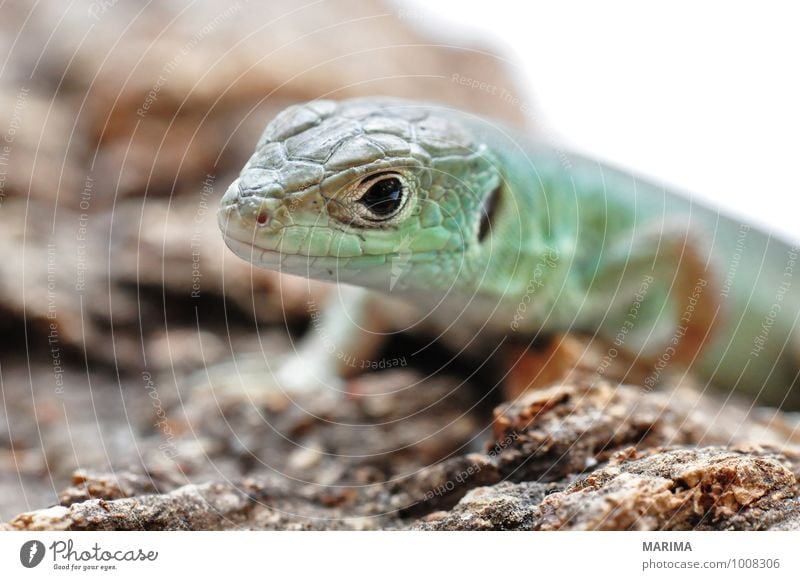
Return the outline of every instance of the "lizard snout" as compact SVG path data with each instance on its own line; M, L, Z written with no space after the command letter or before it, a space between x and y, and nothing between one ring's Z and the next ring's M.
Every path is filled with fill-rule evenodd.
M239 238L253 239L255 229L265 228L271 231L276 227L280 226L276 213L282 201L273 197L263 197L257 194L253 194L252 190L242 186L242 179L236 179L229 186L220 201L218 213L218 223L221 230L227 235Z
M236 178L229 186L223 195L220 201L220 212L227 208L236 204L239 202L241 191L239 187L240 180Z

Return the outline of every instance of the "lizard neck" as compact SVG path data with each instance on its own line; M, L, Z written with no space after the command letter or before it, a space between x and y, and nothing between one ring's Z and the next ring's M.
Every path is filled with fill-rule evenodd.
M463 277L463 282L486 302L497 304L496 317L500 324L515 330L527 332L557 328L573 323L581 299L579 277L582 267L577 261L575 242L579 215L576 195L568 190L562 192L566 169L553 150L534 147L529 142L523 142L524 149L513 149L507 145L494 144L495 151L503 170L504 183L492 216L491 229L484 240L469 249L465 258L469 275Z

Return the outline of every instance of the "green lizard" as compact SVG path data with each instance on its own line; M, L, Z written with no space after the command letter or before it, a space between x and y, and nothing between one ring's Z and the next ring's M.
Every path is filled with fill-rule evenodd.
M327 345L334 344L339 353L375 344L368 307L375 290L411 302L431 322L465 345L490 350L506 340L565 330L589 332L609 342L612 355L619 348L653 362L648 386L656 384L665 373L688 367L711 383L777 404L788 401L800 370L800 290L793 278L799 249L659 186L608 166L549 147L489 120L440 106L388 98L367 98L342 101L319 100L287 108L268 125L255 152L221 201L218 219L227 244L237 255L261 267L342 284L339 301L321 316L319 332L312 332L276 375L281 386L302 387L317 381L332 384L343 374L342 362Z

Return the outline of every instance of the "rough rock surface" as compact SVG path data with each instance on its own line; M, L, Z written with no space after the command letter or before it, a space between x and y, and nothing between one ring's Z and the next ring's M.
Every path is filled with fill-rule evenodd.
M533 389L490 413L474 407L470 389L456 390L459 380L448 375L428 380L406 368L361 376L352 395L310 393L289 398L262 388L266 369L252 362L241 365L234 376L224 362L180 386L181 401L163 401L163 415L169 418L169 432L161 428L137 438L140 466L112 467L109 473L78 471L53 507L21 513L4 524L10 529L287 529L576 530L799 529L800 517L797 418L773 411L768 417L732 403L721 405L716 394L700 394L687 385L647 393L642 387L585 379ZM581 342L575 336L554 340Z

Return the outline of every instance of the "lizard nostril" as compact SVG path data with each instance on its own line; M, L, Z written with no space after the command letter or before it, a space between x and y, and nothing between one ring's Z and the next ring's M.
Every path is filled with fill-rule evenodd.
M259 226L263 226L267 224L269 220L269 214L265 209L261 209L258 213L256 217L256 221Z

